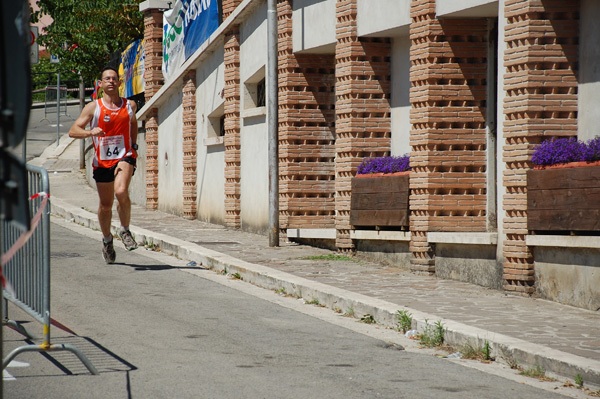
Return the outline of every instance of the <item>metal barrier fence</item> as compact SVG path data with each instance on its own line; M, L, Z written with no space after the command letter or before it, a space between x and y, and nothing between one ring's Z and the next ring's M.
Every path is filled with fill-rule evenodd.
M8 319L8 300L19 307L43 325L43 343L39 345L27 345L16 348L3 360L3 370L19 353L37 351L70 351L76 355L92 374L98 374L91 362L73 345L64 344L52 345L50 338L51 319L50 314L50 211L48 199L49 195L49 182L47 170L27 164L28 178L28 191L30 198L30 211L33 216L32 226L39 216L39 222L24 245L3 265L3 273L11 288L3 290L3 299L4 313L7 323L29 338L33 338L26 329L16 322ZM23 233L9 222L2 220L0 227L2 254L12 253L11 248L20 238Z
M55 85L53 86L46 86L45 91L45 112L44 119L47 119L47 114L54 114L58 113L67 116L67 108L68 90L66 86L60 86L60 90L57 90L57 86ZM59 96L60 94L60 103L58 102Z

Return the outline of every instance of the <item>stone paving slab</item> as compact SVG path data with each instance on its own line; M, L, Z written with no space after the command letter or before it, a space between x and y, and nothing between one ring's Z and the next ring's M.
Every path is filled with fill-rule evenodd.
M549 370L571 378L578 372L584 376L584 380L600 385L600 313L534 298L527 298L462 282L412 274L403 270L358 258L352 261L312 260L307 257L333 254L328 250L282 241L280 247L269 248L267 237L194 220L188 220L158 211L151 211L134 204L132 211L132 231L147 240L160 239L166 250L180 255L200 254L205 261L230 271L237 270L248 280L271 289L285 289L288 294L298 295L300 288L305 299L311 300L310 295L318 296L322 303L343 312L349 311L348 306L355 306L355 315L359 317L369 312L381 318L376 320L389 326L395 325L394 314L398 309L407 309L414 314L418 326L423 327L424 319L429 317L429 322L443 320L458 340L473 337L497 343L499 349L506 348L526 364L540 363ZM50 171L52 196L58 205L53 204L53 212L97 229L95 214L98 202L95 189L89 186L77 166L71 173L65 173L64 167L78 157L77 146L68 146L57 162L47 159L44 164ZM114 225L118 227L118 219L114 211ZM61 173L52 173L60 167ZM185 247L185 252L176 252Z

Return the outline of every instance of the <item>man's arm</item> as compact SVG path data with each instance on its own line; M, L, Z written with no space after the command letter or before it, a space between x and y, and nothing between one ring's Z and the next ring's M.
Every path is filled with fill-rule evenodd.
M104 131L98 127L90 130L86 129L86 127L92 119L95 111L96 103L95 101L86 105L82 111L81 115L77 118L72 126L69 131L69 136L73 138L84 139L88 137L95 136L104 135Z
M137 108L137 104L132 100L128 100L131 108L132 110L132 116L130 122L130 127L131 143L136 145L137 141L138 129L138 125L136 116Z

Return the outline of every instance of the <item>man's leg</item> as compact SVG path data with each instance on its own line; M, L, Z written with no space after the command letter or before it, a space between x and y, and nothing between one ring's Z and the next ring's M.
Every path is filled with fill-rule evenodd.
M134 169L133 165L123 161L119 162L115 170L114 191L117 201L117 211L120 219L121 225L128 228L130 223L131 211L131 203L128 190Z
M99 197L98 219L103 236L103 246L102 255L107 264L113 264L116 258L116 254L113 247L113 243L111 231L112 207L114 200L114 190L112 182L97 182L97 189Z
M131 215L131 202L128 190L134 170L134 166L124 161L119 162L115 171L114 191L117 199L117 210L121 224L119 235L127 249L132 250L137 248L137 244L129 231L129 227Z
M111 234L111 230L112 208L114 200L114 190L112 182L107 183L101 182L96 182L99 198L98 219L103 236L106 237Z

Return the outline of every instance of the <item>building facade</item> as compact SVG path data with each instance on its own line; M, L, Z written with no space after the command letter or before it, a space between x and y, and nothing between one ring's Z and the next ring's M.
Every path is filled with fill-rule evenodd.
M577 137L583 141L597 136L600 58L595 17L600 15L600 7L594 0L461 0L278 0L278 110L280 232L288 239L324 245L389 262L404 269L549 299L592 310L600 309L600 238L593 233L577 234L567 232L528 230L527 172L532 169L531 156L536 145L550 137ZM262 234L269 232L267 97L267 2L262 0L222 0L223 20L216 32L183 66L172 80L165 83L160 72L163 3L152 0L140 5L146 17L146 104L137 117L145 122L140 153L145 154L138 169L143 178L132 184L132 199L151 208ZM411 158L409 229L359 229L350 224L351 182L364 158L409 153Z

